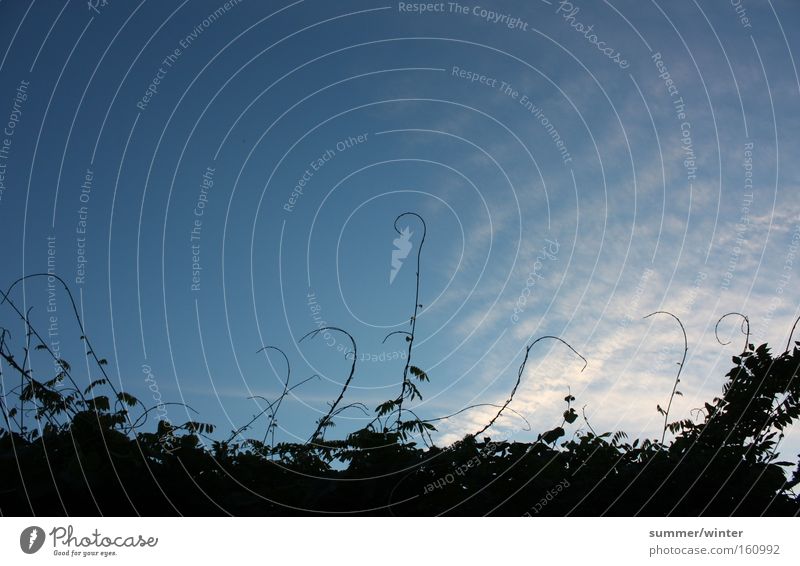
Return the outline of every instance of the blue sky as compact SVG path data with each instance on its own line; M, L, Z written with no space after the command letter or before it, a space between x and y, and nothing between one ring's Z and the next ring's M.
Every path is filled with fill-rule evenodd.
M301 336L323 324L345 328L356 338L360 361L345 400L373 407L399 393L406 345L393 331L406 330L414 307L414 269L423 226L411 215L401 219L413 246L390 284L396 215L411 210L426 219L414 362L431 376L413 410L425 418L439 417L476 403L503 403L512 388L525 346L541 335L559 335L588 359L588 367L556 341L540 342L532 352L512 407L541 431L559 424L568 386L596 430L626 430L631 437L660 437L662 420L655 407L666 404L684 344L678 326L669 316L641 318L652 311L668 310L682 318L690 349L672 416L683 419L716 394L743 339L735 316L720 324L721 347L713 333L718 318L733 310L750 316L752 340L782 350L798 312L796 255L800 229L798 141L800 83L795 62L800 7L791 2L525 2L438 3L422 14L415 3L349 2L91 2L0 1L0 119L13 124L2 137L0 212L4 286L23 275L51 269L70 283L97 351L107 358L113 379L147 403L183 400L224 431L238 427L264 404L249 396L276 397L285 374L282 357L257 351L266 344L282 348L290 358L293 384L316 373L281 408L279 440L305 440L347 376L349 342L338 332L299 343ZM56 324L51 338L87 382L99 372L86 359L63 292L50 302L45 278L14 289L41 329ZM483 406L437 424L442 445L481 428L497 410ZM519 419L509 413L490 434L530 440ZM339 436L367 422L356 409L343 413L328 435ZM196 417L176 405L166 411L175 423ZM6 311L3 320L19 341L23 327ZM51 363L36 357L33 369L46 375ZM790 433L786 450L800 446ZM263 420L251 433L263 435Z

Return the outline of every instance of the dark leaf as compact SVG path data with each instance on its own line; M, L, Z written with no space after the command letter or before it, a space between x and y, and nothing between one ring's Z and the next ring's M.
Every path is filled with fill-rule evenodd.
M131 407L136 405L137 401L135 397L128 393L124 392L121 392L117 394L117 399Z
M541 435L541 439L546 443L550 444L556 442L560 437L564 436L565 432L562 427L558 427L546 432Z
M84 389L84 394L88 394L95 386L105 384L107 380L103 378L104 379L99 379L92 382Z
M109 400L107 396L98 396L91 399L87 399L86 404L91 408L97 411L108 411L110 408L110 404Z
M415 366L410 366L409 371L421 381L429 381L429 377L424 371L419 368Z

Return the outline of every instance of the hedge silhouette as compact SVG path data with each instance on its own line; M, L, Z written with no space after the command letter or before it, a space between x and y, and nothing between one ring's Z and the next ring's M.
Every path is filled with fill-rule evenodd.
M784 351L775 356L766 344L755 347L749 340L749 320L738 312L725 314L741 316L746 343L741 354L734 357L720 395L698 409L694 419L668 420L672 401L677 393L689 343L680 319L665 310L652 313L672 316L680 325L686 346L666 409L656 408L665 417L662 438L629 441L624 431L597 433L583 415L588 430L579 429L566 441L567 429L580 418L574 407L575 397L568 393L561 423L529 443L493 440L484 434L510 406L532 348L543 339L555 339L586 360L559 336L543 336L527 346L512 393L486 427L445 448L433 445L434 423L479 406L465 407L453 415L423 419L410 408L429 376L412 362L420 288L420 244L417 254L416 294L410 330L391 333L406 338L408 352L399 394L375 407L373 421L340 439L325 438L338 415L352 408L371 414L364 404L342 402L356 371L356 340L345 330L335 327L320 328L303 337L312 339L324 330L342 333L352 342L351 367L342 389L305 443L274 442L278 413L285 396L316 376L292 384L289 358L282 393L251 420L220 441L212 424L192 420L178 425L163 419L149 426L151 414L164 405L148 407L127 392L116 389L88 339L67 285L63 282L90 357L103 377L81 386L68 362L57 357L10 294L23 279L48 275L36 274L17 280L1 297L23 322L26 332L19 356L15 356L9 331L0 327L0 371L4 388L0 397L0 515L248 515L353 514L382 515L684 515L794 515L800 512L800 500L792 490L800 481L800 464L779 460L778 447L786 429L800 417L800 341L792 346L793 328ZM56 373L46 381L35 378L29 364L32 352L40 350L53 357ZM265 432L257 438L243 438L255 429L265 416ZM265 346L285 356L279 347Z

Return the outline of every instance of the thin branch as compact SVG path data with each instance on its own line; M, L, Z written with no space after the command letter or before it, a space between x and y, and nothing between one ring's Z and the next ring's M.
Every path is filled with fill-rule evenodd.
M11 415L9 413L5 401L6 393L0 396L0 409L2 409L4 419L6 423L9 434L13 433L9 417L13 420L18 429L22 432L19 422ZM0 352L4 351L5 345L6 335L11 333L5 328L0 326ZM2 384L2 370L0 367L0 384Z
M201 414L186 403L171 402L169 403L160 403L145 410L128 428L128 430L135 430L140 427L143 426L147 423L147 415L152 411L154 411L160 407L165 407L169 405L180 405L181 407L185 407L198 415ZM141 406L145 407L144 402Z
M129 430L133 430L145 424L147 419L147 415L152 411L158 408L166 406L175 405L182 406L189 409L196 414L200 413L187 404L179 402L168 402L166 403L160 403L151 407L147 409L133 422L129 428Z
M5 292L0 289L0 293L3 297L0 305L7 302L20 317L24 320L24 316L17 306L9 297L9 295L14 287L21 282L29 278L40 277L53 277L61 283L67 294L71 304L73 312L83 338L93 355L94 351L86 335L75 300L67 284L57 275L45 273L37 273L28 275L22 277L13 282ZM55 354L45 340L39 334L33 326L31 329L42 345L43 345L54 361L59 362L60 360ZM72 377L70 372L63 368L65 374L69 379L74 387L79 390L81 400L85 403L86 399L77 384ZM96 356L94 356L97 363L107 380L107 376L105 371ZM113 393L118 394L109 380Z
M16 388L15 388L0 396L0 400L3 404L2 411L3 409L3 415L7 425L9 433L13 432L9 420L9 416L13 420L21 436L24 432L21 425L13 416L9 415L8 410L4 400L8 393L13 393ZM4 327L0 327L0 357L5 358L3 354L5 350L6 336L10 336L11 332ZM0 367L0 379L2 376L2 372Z
M471 405L449 415L444 416L431 419L426 419L422 422L434 422L448 419L468 410L479 407L489 406L490 407L500 408L501 405L490 403L482 403ZM514 409L508 408L507 410L515 414L526 423L526 428L522 429L529 432L531 428L530 423L524 416Z
M785 352L789 351L793 335L797 326L800 321L800 317L798 317L795 321L790 332L786 347Z
M495 416L490 421L490 422L479 431L472 436L476 437L484 432L493 425L512 401L515 394L521 382L522 375L529 356L530 351L535 344L542 340L549 339L553 339L558 341L565 345L585 362L581 372L583 372L588 365L588 361L569 344L564 340L556 336L548 335L538 338L526 347L524 358L518 371L518 377L509 397Z
M278 401L278 399L271 402L262 396L257 395L255 396L248 397L248 399L261 399L269 404L264 409L252 418L249 422L238 429L232 432L232 436L224 443L229 443L237 436L247 429L261 416L270 410ZM288 393L301 386L312 379L320 377L316 374L296 384L287 390Z
M594 436L599 438L599 436L593 428L590 423L585 413L585 407L588 405L584 405L582 408L582 413L584 420L586 423L588 427L594 435Z
M402 409L403 401L405 397L408 380L408 373L410 366L412 349L415 336L416 325L419 307L420 273L420 265L421 253L427 233L427 226L425 220L418 214L414 212L404 212L396 217L394 223L394 228L397 233L403 235L397 225L398 221L404 216L414 216L419 219L423 226L423 234L417 250L417 260L416 279L415 294L414 313L411 319L411 331L407 337L408 347L406 362L403 372L403 378L399 400L398 408L399 408L396 426L399 431L402 421Z
M661 444L663 444L668 426L668 417L672 403L674 399L680 379L680 377L686 358L688 351L688 340L684 325L678 317L670 312L666 311L655 311L642 318L645 319L657 314L667 314L676 320L680 326L683 335L685 347L682 360L679 364L679 368L676 377L669 400L664 416L664 426L662 432Z
M433 440L430 432L425 429L425 427L421 427L421 437L426 446L433 446ZM406 411L412 414L415 418L417 423L422 423L426 422L419 417L413 410L407 408ZM430 445L425 439L425 435L426 431L430 440ZM401 434L405 440L405 432L401 431ZM408 421L413 423L414 421Z
M404 334L410 337L413 335L409 332L405 331L395 331L386 335L381 343L385 344L386 340L390 337L395 334Z
M39 387L41 387L50 391L45 385L37 381L31 376L30 371L25 369L18 364L12 355L0 350L0 357L6 360L10 367L19 373L22 379L27 378L31 383L32 388L34 383ZM20 412L24 413L24 399L20 398ZM65 405L65 411L72 408ZM21 429L21 434L25 431ZM19 395L23 394L21 390ZM22 414L21 416L21 423L22 421Z
M739 312L728 312L719 318L715 326L715 337L722 346L730 344L732 342L723 342L719 339L718 332L719 324L727 317L733 315L741 317L742 321L741 330L746 335L744 351L746 351L750 341L750 324L747 316Z
M341 401L344 396L347 389L354 376L357 359L357 348L355 340L350 333L338 327L326 326L310 332L303 336L299 341L300 343L309 336L314 337L324 330L331 330L340 332L346 335L350 340L353 346L353 352L352 350L353 359L350 372L336 401L332 404L329 411L326 416L319 420L318 425L308 442L312 442L317 438L321 431L327 424L337 406Z
M106 383L111 389L115 398L115 406L118 410L123 404L123 413L128 423L128 430L130 430L131 421L118 392L109 377L104 367L106 362L99 359L91 342L87 335L75 300L69 287L61 277L55 274L45 273L34 273L19 278L11 284L6 292L0 292L4 296L0 304L7 301L18 314L23 318L21 313L9 296L13 288L18 284L30 278L43 277L52 277L61 283L69 299L75 319L81 333L81 339L86 343L87 355L91 356L100 370ZM59 364L63 371L79 394L84 404L86 404L86 398L72 378L71 374L63 364L61 359L57 357L50 347L36 330L30 325L30 329L51 356L55 362Z
M370 414L368 409L364 403L358 402L354 402L343 406L337 409L331 416L336 416L346 410L352 408L356 408L362 411L366 415L364 416L369 416Z
M266 441L266 436L272 430L272 445L274 445L274 430L278 412L283 400L288 393L289 389L289 384L291 372L291 368L289 360L284 351L277 347L273 346L264 346L256 352L259 353L266 350L274 350L280 353L284 358L286 365L286 378L283 391L279 397L274 411L270 412L270 419L265 434L265 443Z
M32 330L32 326L30 322L30 314L33 309L32 305L26 312L24 319L26 328L24 354L22 366L23 371L27 369L30 356L30 346ZM20 398L20 424L24 434L24 399ZM25 373L24 371L20 373L20 388L22 389L24 382ZM35 408L35 396L32 400ZM32 375L32 367L29 374Z

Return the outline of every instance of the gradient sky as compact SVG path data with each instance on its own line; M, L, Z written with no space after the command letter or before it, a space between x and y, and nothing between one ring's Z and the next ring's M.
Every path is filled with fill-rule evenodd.
M349 341L339 333L298 341L321 324L342 327L356 338L360 361L344 402L363 402L371 409L400 392L406 342L392 331L407 330L414 305L415 263L423 227L414 217L403 217L412 248L390 284L395 216L408 210L426 219L414 362L431 376L414 408L422 418L440 417L475 403L502 403L510 394L526 345L541 335L558 335L586 357L589 366L555 340L536 344L512 406L539 431L559 425L568 387L596 430L626 430L630 437L660 438L663 421L655 406L666 404L684 347L680 327L668 316L641 317L665 309L682 318L690 348L671 416L682 419L716 395L744 339L736 316L720 323L720 346L713 333L718 318L732 310L749 315L752 342L783 350L798 309L800 82L796 66L800 5L793 2L494 2L433 4L438 11L414 12L414 3L301 1L71 2L0 0L0 143L2 268L0 285L50 268L70 284L97 352L108 359L112 378L144 402L183 401L201 413L199 418L178 405L165 408L170 421L204 420L226 431L242 425L264 405L250 396L276 397L286 374L281 356L256 352L265 344L283 348L291 361L292 384L318 373L283 404L278 440L306 440L347 377ZM99 373L87 362L66 294L49 295L46 278L16 286L12 295L42 330L55 321L53 340L86 384ZM446 444L485 425L497 409L483 406L438 423L437 443ZM488 434L531 440L520 419L509 413ZM369 420L355 408L342 414L327 436L339 437ZM19 345L24 329L5 306L1 319ZM33 370L47 375L53 363L36 356ZM784 448L797 452L800 442L790 434ZM264 419L250 433L263 436Z

